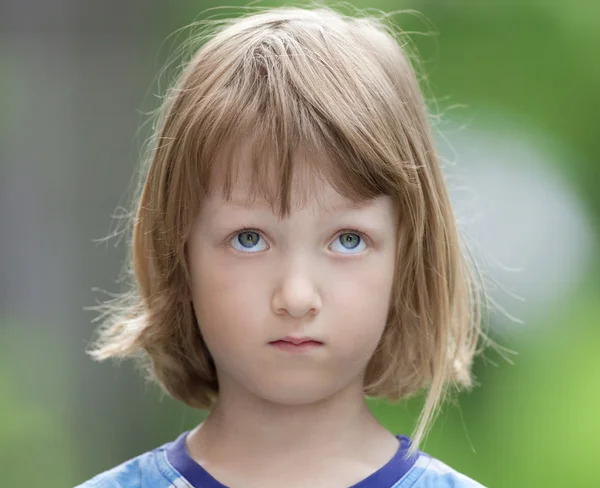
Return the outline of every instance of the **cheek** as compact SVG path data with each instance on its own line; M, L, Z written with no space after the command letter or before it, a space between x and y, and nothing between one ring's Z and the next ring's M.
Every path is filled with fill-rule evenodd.
M329 296L332 306L332 311L335 315L336 334L350 342L357 348L364 350L375 347L383 331L388 313L394 273L393 266L390 266L390 260L382 256L382 259L369 263L369 266L358 267L335 277L331 274L331 279L337 282L328 284L329 290L337 290Z
M263 323L265 297L254 273L245 273L243 268L228 266L212 253L211 257L199 255L191 267L192 277L192 298L198 322L203 336L209 350L217 356L220 350L231 350L235 345L249 343L255 338L261 337L252 325Z

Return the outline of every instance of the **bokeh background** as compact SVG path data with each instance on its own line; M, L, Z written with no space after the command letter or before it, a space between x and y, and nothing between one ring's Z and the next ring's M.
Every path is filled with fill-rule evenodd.
M488 277L489 293L495 307L489 315L489 334L516 355L490 350L474 364L478 386L445 407L422 448L489 487L600 487L597 458L600 453L600 282L598 245L600 232L600 28L600 2L588 0L442 0L416 1L354 0L352 6L384 10L411 9L421 12L394 15L396 25L410 32L414 47L422 59L422 80L459 221ZM203 419L201 413L176 403L143 380L130 363L94 363L84 352L94 334L94 314L84 308L106 297L93 288L115 292L126 243L118 238L102 240L119 226L114 217L128 203L143 142L149 135L146 113L156 108L165 87L156 76L187 34L169 35L191 22L212 15L237 15L238 9L202 12L220 3L202 0L155 1L2 0L0 10L0 431L0 478L4 487L68 487L172 439ZM422 400L417 398L397 405L370 403L380 420L391 430L411 434ZM283 2L259 2L258 6L278 5ZM244 5L231 0L226 6Z

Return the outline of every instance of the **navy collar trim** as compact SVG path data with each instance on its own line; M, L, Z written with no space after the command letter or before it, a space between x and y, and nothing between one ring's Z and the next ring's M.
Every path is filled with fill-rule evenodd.
M228 488L213 477L202 466L192 459L186 447L186 440L189 430L181 434L177 439L167 444L165 448L168 462L195 488ZM413 466L419 456L420 451L410 458L406 458L406 452L412 442L407 436L397 435L400 444L399 448L393 458L381 468L366 478L348 488L388 488L398 482Z

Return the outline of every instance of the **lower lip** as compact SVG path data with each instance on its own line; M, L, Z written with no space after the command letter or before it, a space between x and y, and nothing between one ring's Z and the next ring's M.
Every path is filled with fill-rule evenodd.
M308 341L295 345L295 344L283 341L277 341L269 344L281 350L295 353L306 352L313 349L323 345L322 343L314 341Z

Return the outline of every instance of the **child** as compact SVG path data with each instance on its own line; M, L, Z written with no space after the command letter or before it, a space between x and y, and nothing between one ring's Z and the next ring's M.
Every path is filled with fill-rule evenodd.
M174 440L97 476L80 487L313 488L374 488L477 487L481 485L417 449L450 386L471 386L470 366L481 336L478 289L461 247L453 213L435 151L416 75L390 27L373 17L348 17L324 7L305 9L288 7L265 10L228 22L197 51L166 98L137 209L132 239L133 292L106 305L106 319L91 355L96 358L144 357L149 372L167 393L191 406L210 411L205 421ZM387 431L369 411L366 396L398 401L427 388L426 401L413 439Z

